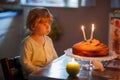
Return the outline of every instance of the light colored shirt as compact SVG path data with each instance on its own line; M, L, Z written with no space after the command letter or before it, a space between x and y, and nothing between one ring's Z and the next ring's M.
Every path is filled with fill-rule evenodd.
M32 73L31 72L41 68L45 66L58 57L54 48L51 38L47 36L45 36L45 44L44 46L39 44L33 39L29 36L26 38L25 39L23 42L23 45L21 49L21 62L23 66L23 67L28 73Z

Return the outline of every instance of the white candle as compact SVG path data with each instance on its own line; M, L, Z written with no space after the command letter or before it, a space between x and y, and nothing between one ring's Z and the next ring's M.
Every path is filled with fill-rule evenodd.
M91 41L93 39L93 35L95 28L94 24L92 24L91 34L90 39Z
M86 40L85 29L84 31L84 26L82 25L81 29L83 34L84 40Z

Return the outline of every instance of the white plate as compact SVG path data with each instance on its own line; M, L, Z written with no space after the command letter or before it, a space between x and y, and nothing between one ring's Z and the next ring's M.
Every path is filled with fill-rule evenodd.
M107 61L117 58L117 56L115 52L114 51L110 51L109 55L108 56L100 57L87 57L75 55L72 53L72 48L70 48L64 51L66 55L74 58L78 60L91 61L95 61L93 60L98 61Z

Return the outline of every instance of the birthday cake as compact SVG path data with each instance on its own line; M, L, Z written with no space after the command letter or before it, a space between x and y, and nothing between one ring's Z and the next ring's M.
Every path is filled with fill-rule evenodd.
M73 54L81 56L90 57L98 57L107 56L109 54L109 50L107 46L98 40L96 39L92 39L94 40L88 40L80 42L77 43L72 46L72 50Z

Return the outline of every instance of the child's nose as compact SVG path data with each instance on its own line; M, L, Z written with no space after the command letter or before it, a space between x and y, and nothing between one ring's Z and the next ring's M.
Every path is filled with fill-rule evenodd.
M50 29L50 25L47 25L47 29Z

